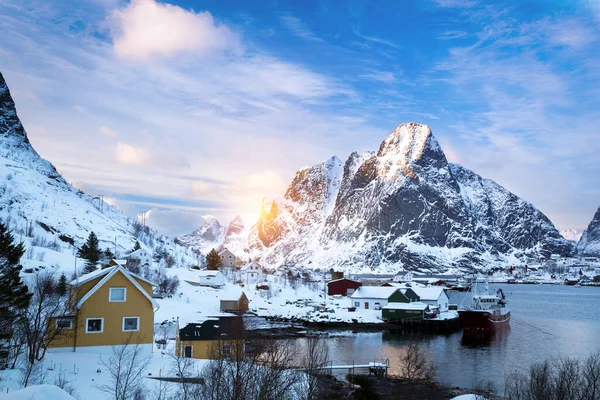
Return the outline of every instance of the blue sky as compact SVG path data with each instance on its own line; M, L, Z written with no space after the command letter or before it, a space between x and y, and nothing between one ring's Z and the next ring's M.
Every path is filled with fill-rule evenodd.
M375 150L386 135L402 122L413 121L429 124L449 159L497 182L536 205L559 227L585 228L600 203L600 107L600 6L598 1L527 1L493 2L470 0L376 1L221 1L90 0L86 1L0 0L0 67L16 99L18 111L35 148L77 186L93 194L101 194L131 216L149 210L148 223L168 234L180 234L195 228L204 214L213 214L224 222L239 213L249 221L257 215L262 197L282 195L296 170L336 154L343 159L352 151Z

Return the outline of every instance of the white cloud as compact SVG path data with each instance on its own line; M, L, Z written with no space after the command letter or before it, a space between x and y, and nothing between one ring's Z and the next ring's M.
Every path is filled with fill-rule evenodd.
M146 212L145 211L146 224L152 228L168 236L174 237L184 234L190 233L203 223L202 214L197 211L191 211L178 209L166 210L153 208ZM141 215L137 218L141 220Z
M116 132L105 126L101 126L99 129L99 132L106 136L114 138L118 136Z
M150 160L150 154L148 150L143 148L135 147L125 143L119 142L115 150L115 156L117 161L122 164L127 165L147 165Z
M396 82L396 77L394 73L387 71L377 71L375 72L369 73L361 75L359 76L362 78L370 80L388 83Z
M237 34L224 24L216 22L209 12L196 12L169 4L159 3L154 0L133 0L124 9L114 10L109 20L115 52L121 57L130 59L139 60L162 56L171 56L177 53L186 52L193 52L197 54L206 54L216 51L238 50L240 46L240 40Z
M324 40L316 35L303 21L298 18L291 16L282 16L281 19L284 25L296 36L309 41L318 42L324 42Z

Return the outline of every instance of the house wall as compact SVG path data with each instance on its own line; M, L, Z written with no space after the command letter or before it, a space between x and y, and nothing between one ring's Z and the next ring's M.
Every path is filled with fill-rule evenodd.
M221 274L217 274L216 276L212 277L200 276L199 279L199 283L200 285L211 286L220 286L224 285L224 276Z
M221 254L222 262L222 266L228 268L235 268L237 259L233 253L227 250L226 250Z
M249 307L249 303L248 299L245 294L242 294L239 301L237 300L220 300L220 311L247 311Z
M119 271L84 303L77 313L77 320L74 332L77 347L86 346L103 346L124 344L128 341L133 343L148 344L153 343L154 316L153 304ZM126 302L109 302L109 287L126 287ZM103 333L86 333L86 318L103 318ZM122 328L123 322L123 317L139 317L139 331L129 332L123 332ZM64 347L73 345L73 341L58 340L50 343L48 347ZM87 282L81 287L89 286ZM145 283L146 288L151 285ZM82 297L78 291L78 298Z
M368 309L372 310L376 309L376 303L379 303L379 308L383 307L388 304L388 300L386 299L364 298L350 298L351 300L351 307L355 307L358 309L366 309L366 303L368 303ZM358 303L358 305L355 304Z
M409 298L404 295L399 289L398 291L394 292L388 299L388 303L395 302L406 303L410 302Z
M385 320L419 320L423 319L424 315L424 311L414 310L408 310L390 309L382 310L382 318Z
M218 347L224 344L230 344L234 356L237 349L243 349L244 342L243 340L233 341L202 340L186 341L180 341L177 335L176 339L175 356L184 357L185 346L192 346L192 358L197 359L214 359L219 354Z

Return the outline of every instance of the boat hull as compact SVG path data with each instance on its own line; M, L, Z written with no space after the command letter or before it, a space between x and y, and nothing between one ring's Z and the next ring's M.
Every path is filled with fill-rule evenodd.
M459 310L459 321L465 333L483 333L492 332L505 327L509 325L510 321L510 311L508 310L495 311L487 310Z

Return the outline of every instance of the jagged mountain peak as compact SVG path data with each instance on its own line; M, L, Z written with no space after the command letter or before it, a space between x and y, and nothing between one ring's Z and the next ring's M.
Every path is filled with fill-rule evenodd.
M376 155L372 161L377 171L377 175L389 178L399 177L403 176L413 178L417 176L414 166L433 166L437 168L444 168L447 164L447 160L440 146L427 125L410 122L401 124L382 142Z
M229 237L234 234L238 234L242 232L244 230L245 226L241 216L237 215L232 220L228 226L225 234L226 238Z
M1 72L0 73L0 133L5 138L9 138L22 143L29 143L26 133L17 115L15 104L7 84Z
M600 256L600 207L599 207L587 228L583 233L577 244L576 249L579 254L590 256Z

